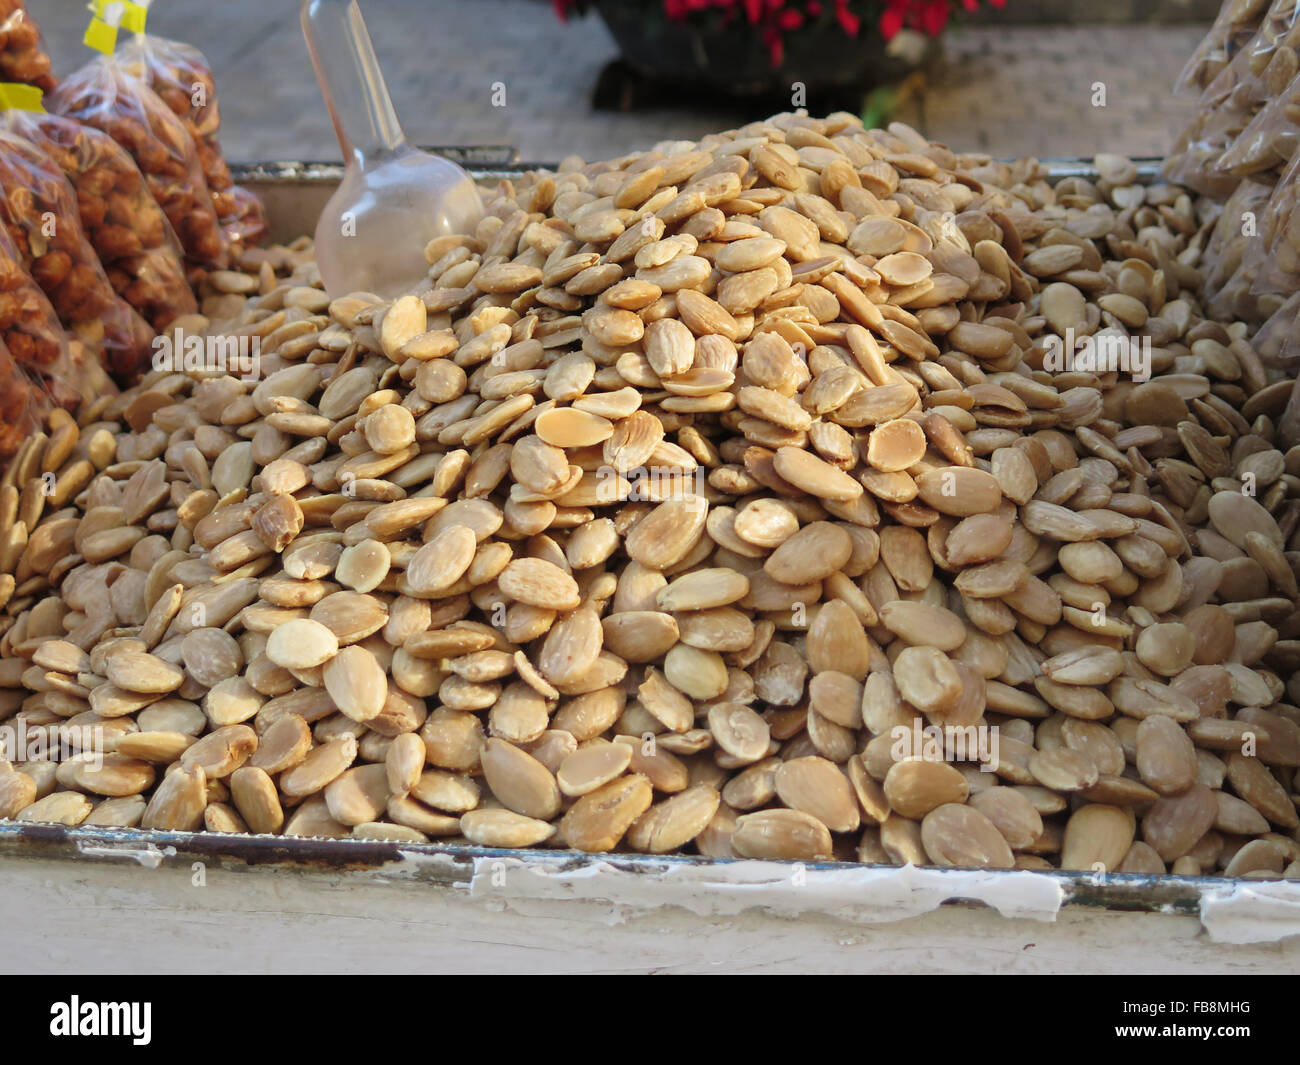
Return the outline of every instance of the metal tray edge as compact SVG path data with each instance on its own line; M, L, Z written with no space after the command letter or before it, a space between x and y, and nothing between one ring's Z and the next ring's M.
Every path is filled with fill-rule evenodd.
M72 828L59 825L0 823L0 860L36 859L137 864L152 867L212 862L226 869L370 874L376 879L395 879L447 886L468 886L480 861L510 860L555 873L574 873L599 867L637 876L654 875L677 869L707 869L754 864L748 859L714 859L689 855L594 854L563 850L510 850L469 845L165 831L118 828ZM1062 906L1129 912L1196 915L1205 896L1219 894L1243 882L1224 878L1048 871L1039 873L982 871L993 879L1032 875L1059 885ZM792 868L802 865L802 875L812 883L859 869L898 869L892 866L872 866L830 862L767 862L769 866ZM970 871L926 868L927 873L957 876ZM956 889L951 901L965 901Z
M232 175L237 183L336 183L341 180L345 168L343 163L331 161L299 161L283 160L230 164ZM559 165L555 162L520 161L516 149L488 147L483 149L433 148L429 150L460 162L477 180L493 180L503 177L513 177L534 170L553 170ZM1096 180L1099 175L1091 159L1062 157L1041 160L1052 181L1073 177ZM1141 157L1134 160L1140 181L1150 182L1159 178L1164 159L1157 157Z

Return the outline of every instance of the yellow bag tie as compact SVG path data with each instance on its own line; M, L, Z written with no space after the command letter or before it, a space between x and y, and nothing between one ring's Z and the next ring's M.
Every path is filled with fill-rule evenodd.
M82 41L87 47L105 54L112 54L116 47L119 29L126 29L139 34L144 34L150 0L93 0L88 6L93 15Z
M35 86L19 83L0 83L0 110L17 110L43 113L43 90Z

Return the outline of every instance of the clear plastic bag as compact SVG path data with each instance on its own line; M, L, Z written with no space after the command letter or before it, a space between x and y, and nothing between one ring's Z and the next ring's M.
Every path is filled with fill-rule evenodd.
M1260 105L1282 94L1300 70L1300 0L1273 0L1257 34L1232 61L1229 68L1250 101Z
M1240 178L1221 169L1221 162L1226 152L1242 135L1253 117L1253 113L1240 107L1229 94L1213 86L1203 94L1193 121L1180 135L1165 162L1163 173L1168 180L1185 186L1202 195L1221 202L1226 201L1238 186Z
M1260 316L1260 310L1251 292L1252 274L1248 272L1247 261L1260 242L1258 225L1272 194L1272 186L1265 182L1244 179L1225 204L1211 232L1200 262L1206 306L1217 316L1256 321Z
M96 352L102 365L119 380L131 381L150 364L154 332L114 290L80 224L77 193L58 164L37 143L10 129L0 129L0 218L20 256L24 267L46 294L65 330Z
M220 115L215 83L210 66L199 50L187 44L151 35L138 34L122 46L117 57L131 73L143 79L189 129L223 229L234 250L255 245L265 238L267 230L263 209L255 195L235 185L219 141Z
M23 441L40 430L46 416L53 405L48 392L38 378L17 364L1 340L0 343L0 462L11 457Z
M1278 309L1261 326L1250 342L1264 365L1285 370L1293 374L1300 370L1300 339L1295 336L1297 326L1300 322L1300 291L1283 301Z
M105 392L115 391L112 383L84 344L65 337L53 308L40 288L23 267L22 260L5 227L0 225L0 339L16 364L41 383L55 403L71 410Z
M1292 80L1285 91L1264 107L1246 127L1219 160L1217 168L1226 174L1241 177L1283 169L1290 162L1300 141L1300 75Z
M1202 93L1194 120L1177 141L1168 158L1164 172L1167 177L1213 199L1224 200L1235 189L1240 176L1224 169L1224 157L1269 102L1284 94L1300 69L1300 0L1273 0L1256 34L1246 46L1239 50Z
M1175 85L1175 94L1189 95L1202 92L1231 61L1237 53L1253 39L1269 7L1269 0L1226 0L1213 26L1186 64Z
M184 249L187 265L200 270L220 269L229 266L229 245L224 235L198 159L197 150L187 128L143 81L130 75L114 56L99 56L66 78L45 102L48 109L87 124L109 135L131 155L144 175L149 190L164 211Z
M1300 445L1300 378L1297 378L1287 406L1278 420L1277 429L1279 439L1288 447Z
M138 313L155 333L163 332L175 318L198 311L194 295L186 280L180 243L131 156L107 134L60 115L11 110L2 116L15 131L39 144L59 167L75 189L81 225L94 249L114 290Z
M1275 186L1267 205L1258 218L1258 238L1252 241L1242 265L1253 294L1259 297L1276 296L1287 297L1300 290L1300 155L1292 161Z
M49 56L45 51L38 26L25 7L23 0L0 0L0 81L21 83L35 86L46 92L52 91L56 85Z

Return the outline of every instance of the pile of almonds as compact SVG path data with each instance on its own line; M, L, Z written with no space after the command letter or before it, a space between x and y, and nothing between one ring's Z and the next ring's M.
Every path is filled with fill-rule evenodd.
M17 456L0 487L0 720L57 738L101 727L108 755L0 767L0 817L91 825L879 863L1274 876L1299 870L1300 683L1296 577L1300 452L1274 443L1291 384L1268 377L1240 324L1205 320L1198 297L1201 232L1192 200L1176 187L1142 184L1126 159L1098 158L1099 181L1047 182L1044 167L957 154L901 125L867 132L852 115L788 115L591 166L575 159L485 192L486 217L475 233L432 242L428 286L391 303L363 293L328 300L309 261L222 283L204 302L215 333L261 340L261 378L155 373L134 390L52 423ZM1053 339L1071 332L1100 341L1149 340L1152 377L1045 361ZM938 735L938 756L908 758L897 735Z

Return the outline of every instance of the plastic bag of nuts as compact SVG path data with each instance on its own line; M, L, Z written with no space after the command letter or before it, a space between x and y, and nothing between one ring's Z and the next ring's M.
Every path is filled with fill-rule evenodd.
M1166 160L1162 173L1169 181L1186 186L1201 195L1224 202L1238 186L1240 178L1221 169L1221 163L1226 152L1241 136L1253 117L1253 112L1238 106L1231 94L1208 90L1202 96L1195 118L1179 137Z
M57 405L70 409L103 393L116 390L83 343L65 337L53 307L41 289L23 267L23 261L5 226L0 226L0 338L15 362L41 382Z
M1300 367L1300 346L1295 337L1296 326L1300 319L1300 291L1291 295L1261 326L1251 339L1251 343L1264 365L1284 369L1294 374Z
M1285 168L1292 158L1300 141L1300 76L1293 79L1285 91L1262 109L1246 127L1219 160L1217 168L1226 173L1241 177Z
M220 114L214 78L209 63L199 50L187 44L151 35L137 34L120 49L118 59L134 75L143 79L189 129L223 229L233 249L255 245L265 239L267 228L262 205L255 195L235 185L219 142Z
M1269 0L1226 0L1211 29L1186 64L1175 85L1175 94L1187 95L1204 90L1233 58L1256 34L1269 6Z
M38 26L25 7L23 0L0 0L0 81L20 82L38 87L46 92L53 91L57 81L51 71L51 61L43 46Z
M186 280L180 243L131 156L106 133L59 115L15 110L3 115L13 130L38 144L61 169L75 189L81 224L115 291L157 332L161 332L177 317L197 311L196 299Z
M1231 77L1245 89L1257 104L1281 95L1300 68L1300 0L1273 0L1257 34L1218 77Z
M0 341L0 461L9 458L17 449L23 440L39 431L44 417L52 405L49 394L37 378L17 364L5 346Z
M1211 231L1199 264L1203 279L1203 294L1208 307L1218 316L1237 316L1255 322L1271 313L1273 303L1261 308L1259 299L1250 290L1260 264L1253 258L1254 246L1263 242L1249 223L1250 218L1258 219L1265 210L1273 190L1271 184L1251 178L1242 181L1224 206Z
M1275 296L1288 296L1300 289L1300 160L1293 160L1275 187L1267 204L1258 217L1258 237L1250 241L1243 265L1251 280L1251 292L1258 297Z
M1284 94L1300 69L1300 0L1274 0L1260 29L1248 46L1240 50L1202 93L1194 120L1179 138L1166 163L1165 176L1214 199L1224 200L1236 187L1238 177L1223 168L1224 156L1269 102Z
M38 144L10 130L0 128L0 218L30 274L47 295L65 329L97 353L103 366L121 380L130 381L149 365L154 332L114 290L80 224L77 194L62 170Z
M193 141L186 127L145 83L129 74L114 56L99 56L68 77L46 100L47 109L87 124L108 134L130 154L144 174L149 191L163 209L181 242L187 265L200 271L225 267L229 260L229 245L222 231Z

